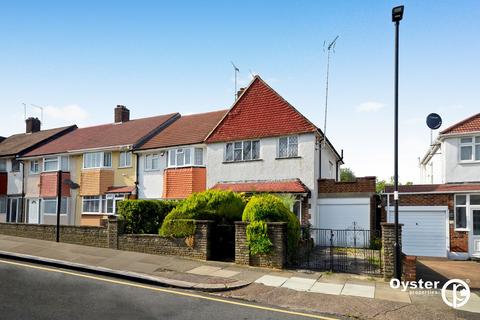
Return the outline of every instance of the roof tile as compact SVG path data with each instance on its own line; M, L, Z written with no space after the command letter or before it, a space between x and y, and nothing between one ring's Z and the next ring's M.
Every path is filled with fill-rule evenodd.
M453 134L460 133L479 132L480 130L480 113L478 113L455 124L442 131L441 134Z
M258 181L236 182L226 182L218 183L211 188L213 189L226 190L230 190L236 192L269 192L276 193L274 192L283 193L308 193L309 189L298 179L294 179L290 180L278 180Z

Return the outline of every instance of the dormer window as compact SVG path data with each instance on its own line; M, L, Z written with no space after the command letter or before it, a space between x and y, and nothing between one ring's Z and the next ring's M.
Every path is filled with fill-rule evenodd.
M462 162L475 161L480 161L480 136L475 136L477 137L464 137L460 138L460 161Z

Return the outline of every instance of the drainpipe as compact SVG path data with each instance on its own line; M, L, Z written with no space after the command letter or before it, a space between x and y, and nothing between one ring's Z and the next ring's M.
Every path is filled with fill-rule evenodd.
M27 222L26 216L25 195L25 164L23 160L21 162L20 160L22 167L22 195L21 200L22 198L21 205L21 211L23 216L20 222Z
M336 161L336 180L338 183L339 179L339 163L342 162L343 162L344 155L343 154L343 148L341 151L341 155L340 159Z
M135 191L137 199L139 198L139 186L138 188L139 180L139 154L137 153L135 153L136 159L136 169L135 186Z

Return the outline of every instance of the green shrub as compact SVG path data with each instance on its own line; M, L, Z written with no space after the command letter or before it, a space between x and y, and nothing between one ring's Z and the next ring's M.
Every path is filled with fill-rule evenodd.
M195 220L191 219L179 219L177 220L165 220L162 226L163 230L165 230L165 234L161 232L162 229L159 230L159 233L164 236L168 236L180 238L187 237L195 234L196 228L195 224Z
M268 236L268 231L267 224L263 221L253 221L249 223L246 230L247 238L249 246L250 253L253 255L260 254L265 254L270 252L272 248L272 243Z
M246 206L243 213L242 220L252 222L256 221L271 222L287 222L287 252L289 256L293 255L297 247L300 237L300 225L298 220L294 213L289 210L284 204L284 203L279 197L269 194L263 194L261 195L256 195L252 197Z
M199 193L195 193L178 204L176 208L169 213L165 218L165 222L160 229L160 235L182 237L188 232L188 227L186 224L184 231L177 223L175 231L171 228L172 224L167 221L176 220L212 220L218 223L232 223L241 219L242 212L245 206L242 196L231 191L213 190L209 190Z
M172 209L174 209L178 202L177 201L153 200L125 200L118 203L117 208L117 212L120 219L124 221L125 232L131 234L157 234L159 229L162 224L165 217Z

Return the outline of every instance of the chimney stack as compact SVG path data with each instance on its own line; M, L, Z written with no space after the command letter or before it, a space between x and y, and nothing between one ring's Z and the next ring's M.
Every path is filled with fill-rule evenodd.
M117 105L117 106L114 110L114 117L115 123L121 123L128 122L130 117L130 113L129 109L122 105Z
M240 88L237 92L237 100L245 90L245 87Z
M33 133L37 132L41 130L41 121L37 118L30 117L26 119L26 133Z

